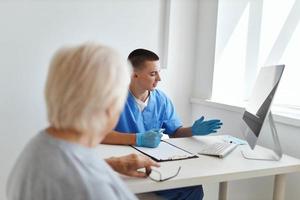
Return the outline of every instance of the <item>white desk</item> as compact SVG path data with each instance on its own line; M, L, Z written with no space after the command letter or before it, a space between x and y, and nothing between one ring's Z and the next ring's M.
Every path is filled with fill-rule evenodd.
M167 189L175 188L198 185L215 182L220 183L219 188L219 200L227 200L227 182L233 180L245 179L250 178L275 175L273 193L273 200L283 200L285 193L285 184L286 174L300 171L300 160L286 155L284 155L280 161L261 161L244 159L241 154L241 149L249 147L246 144L238 147L226 157L222 159L208 156L199 155L199 158L165 162L161 162L162 174L165 170L174 169L181 165L181 170L178 176L168 181L158 183L148 179L135 178L122 176L123 179L134 194L135 193L142 193ZM130 153L140 153L130 146L110 145L99 145L98 149L100 154L103 158L126 155ZM205 140L205 137L193 137L191 138L183 138L169 139L172 143L182 147L191 152L196 152L197 144L203 140ZM259 147L257 147L263 149L265 148Z

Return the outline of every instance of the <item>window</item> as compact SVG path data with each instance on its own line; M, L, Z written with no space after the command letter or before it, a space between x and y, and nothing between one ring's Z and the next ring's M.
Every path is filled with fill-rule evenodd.
M219 0L218 13L217 31L213 88L212 99L237 104L247 100L251 92L255 79L260 67L276 64L285 64L286 67L274 101L274 105L292 108L296 110L300 110L300 89L299 91L300 79L300 0Z

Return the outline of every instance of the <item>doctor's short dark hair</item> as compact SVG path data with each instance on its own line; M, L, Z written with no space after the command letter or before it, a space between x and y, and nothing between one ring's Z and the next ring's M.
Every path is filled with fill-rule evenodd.
M153 52L149 50L145 49L143 49L139 48L134 50L129 54L128 59L132 65L134 69L141 69L143 67L143 63L146 61L157 61L159 60L159 56Z

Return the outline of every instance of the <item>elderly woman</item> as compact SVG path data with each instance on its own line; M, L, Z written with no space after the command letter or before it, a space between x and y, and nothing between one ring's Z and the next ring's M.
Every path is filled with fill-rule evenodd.
M110 167L121 173L132 176L145 176L145 173L138 172L137 169L144 167L148 172L151 166L158 166L158 164L148 158L132 154L124 157L113 158L103 161L94 149L114 127L121 111L128 91L130 72L126 62L112 48L92 43L87 43L83 45L63 48L58 51L51 61L45 92L49 123L49 127L39 133L29 142L17 161L10 175L7 186L7 195L9 200L59 200L78 199L82 200L103 199L107 200L120 199L136 199Z

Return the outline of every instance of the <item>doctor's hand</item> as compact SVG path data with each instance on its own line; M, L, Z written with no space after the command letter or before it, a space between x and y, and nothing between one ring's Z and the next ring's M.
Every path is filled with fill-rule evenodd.
M148 157L138 154L129 154L129 155L118 157L113 157L106 159L106 162L117 172L128 176L137 177L147 177L151 172L151 168L152 166L157 167L161 166L159 164ZM140 169L145 167L144 171L137 170Z
M216 133L218 128L219 130L220 128L223 123L220 120L216 119L212 120L204 121L204 117L202 116L201 118L195 121L191 129L192 129L192 135L206 135L212 133Z
M142 147L147 147L154 148L158 146L160 142L160 140L163 135L161 130L151 130L146 132L140 133L136 133L136 145Z

